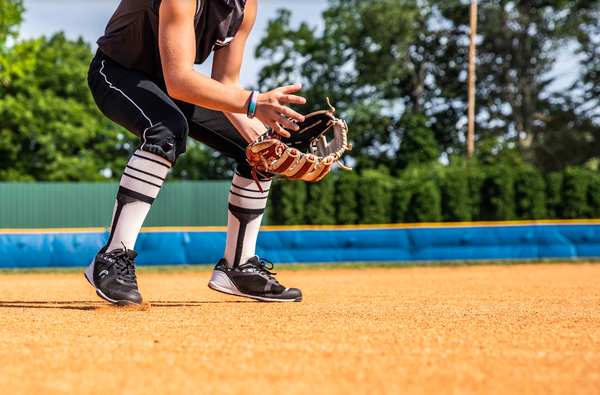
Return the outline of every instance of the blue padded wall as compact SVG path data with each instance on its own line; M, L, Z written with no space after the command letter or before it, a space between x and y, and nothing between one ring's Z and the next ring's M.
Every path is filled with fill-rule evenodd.
M556 258L600 257L600 224L558 224L532 223L521 225L498 225L447 226L381 227L356 228L264 229L259 236L257 254L274 262L287 263L405 261L473 260ZM0 268L22 268L86 266L109 237L106 231L91 232L31 233L0 231ZM144 265L215 264L222 256L225 243L225 231L198 230L141 232L135 248L140 253L137 264Z

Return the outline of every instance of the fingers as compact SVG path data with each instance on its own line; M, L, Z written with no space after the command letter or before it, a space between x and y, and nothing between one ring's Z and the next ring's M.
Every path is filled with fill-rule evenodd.
M297 121L302 122L305 120L305 117L301 114L288 107L284 105L283 105L278 109L278 113L286 116Z
M277 88L264 94L260 94L258 98L255 114L258 118L282 136L287 138L291 137L289 132L282 128L286 128L291 131L295 131L299 130L299 126L294 121L302 122L306 119L303 115L286 106L289 104L306 104L305 98L291 94L303 88L301 84L297 84Z
M283 115L289 118L302 122L305 120L305 117L297 112L288 107L283 107L281 111ZM296 130L298 129L294 129L292 130Z
M290 85L278 88L280 89L282 93L287 94L293 93L299 91L302 87L302 85L300 84L293 84L295 85Z
M273 124L269 124L270 127L279 134L284 137L287 138L291 137L291 134L282 127L279 123L275 122L271 123Z
M280 129L277 133L286 138L290 138L291 136L291 134L284 129L279 126L279 130Z
M302 97L293 95L292 95L287 94L280 97L279 102L282 104L304 104L306 103L306 99Z
M284 115L280 115L278 120L277 123L283 127L292 130L297 131L299 130L299 126Z

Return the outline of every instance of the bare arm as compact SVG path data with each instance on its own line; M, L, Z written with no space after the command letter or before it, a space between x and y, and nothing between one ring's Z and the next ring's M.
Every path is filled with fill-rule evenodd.
M169 95L176 99L192 103L200 106L233 114L246 114L250 98L251 92L240 88L239 75L245 42L254 22L256 13L256 0L248 0L246 6L244 20L235 39L228 46L215 53L215 63L212 79L193 70L195 55L194 15L196 10L196 0L162 0L159 12L159 45L165 81ZM285 135L289 135L278 124L295 130L296 126L287 117L301 121L304 117L284 105L290 103L304 103L305 99L291 94L302 88L298 85L277 88L272 91L259 95L255 117ZM248 123L239 116L235 115L233 125L247 131L242 133L247 140L252 139L257 132L258 125L255 121Z
M257 8L257 0L249 0L246 4L244 15L244 20L235 38L227 47L215 52L212 71L212 78L228 86L236 87L242 89L239 79L239 75L246 41L255 21ZM262 95L259 95L259 99L256 110L256 118L250 120L246 115L227 112L224 113L232 123L244 137L249 142L254 141L267 130L264 125L259 119L263 118L260 116ZM269 124L273 129L278 130L278 125Z

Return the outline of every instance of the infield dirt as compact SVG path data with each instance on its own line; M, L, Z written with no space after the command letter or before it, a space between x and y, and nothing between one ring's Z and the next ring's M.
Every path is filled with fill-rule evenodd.
M116 308L99 299L81 274L0 275L0 394L289 394L600 394L600 265L571 265L533 265L395 269L350 269L283 271L277 276L284 285L302 288L305 297L303 303L260 303L214 292L206 287L210 273L158 274L139 274L140 290L148 302L140 308Z

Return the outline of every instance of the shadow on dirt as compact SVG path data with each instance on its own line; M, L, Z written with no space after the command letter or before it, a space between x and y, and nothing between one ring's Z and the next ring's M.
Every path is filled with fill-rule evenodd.
M140 306L117 306L107 302L97 301L0 301L0 309L5 308L49 309L84 310L94 310L111 308L115 309L124 310L144 311L152 307L189 307L200 306L208 304L229 304L252 303L258 303L255 301L247 301L242 301L155 301L145 302Z

